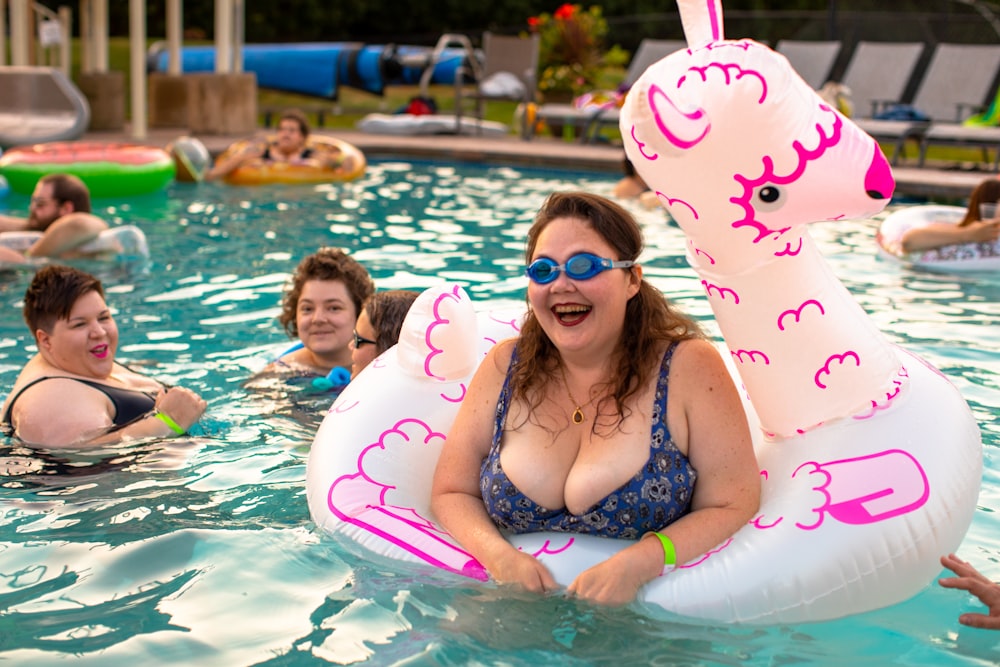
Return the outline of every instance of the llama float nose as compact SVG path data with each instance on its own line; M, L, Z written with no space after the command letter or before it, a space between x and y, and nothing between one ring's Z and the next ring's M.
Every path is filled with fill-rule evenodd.
M865 190L872 199L879 200L886 200L891 198L895 187L895 182L888 162L880 148L876 143L873 157L865 176Z

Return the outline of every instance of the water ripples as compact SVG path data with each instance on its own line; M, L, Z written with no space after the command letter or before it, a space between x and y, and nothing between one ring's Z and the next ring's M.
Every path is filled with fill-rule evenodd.
M827 623L767 628L724 627L687 621L653 609L601 610L556 596L539 600L376 557L353 544L315 533L304 498L305 463L313 436L331 397L294 382L245 382L289 343L275 319L288 275L301 257L324 245L343 246L370 269L380 288L423 288L445 279L463 282L477 301L505 305L523 302L523 239L537 208L552 190L585 189L609 195L614 179L588 173L394 161L375 162L360 182L306 187L233 188L217 185L174 185L164 194L122 202L95 202L108 219L142 226L150 242L152 260L82 264L104 280L121 332L120 358L169 382L188 386L205 396L210 409L190 438L86 453L33 451L9 443L0 453L0 655L16 663L59 664L72 654L75 662L108 665L186 663L203 665L392 664L646 664L755 665L826 662L833 654L857 664L973 665L993 661L988 647L957 625L956 617L978 605L932 585L914 599L884 610ZM875 257L873 221L815 224L814 236L834 271L890 340L921 354L951 377L982 424L985 450L984 491L962 553L977 563L1000 562L1000 464L996 459L1000 438L1000 277L917 273ZM628 203L646 232L645 277L717 334L699 279L686 264L684 235L663 214ZM18 317L0 321L0 384L9 387L34 348ZM0 279L0 306L17 314L30 274L14 273ZM9 206L26 208L28 199L10 195Z

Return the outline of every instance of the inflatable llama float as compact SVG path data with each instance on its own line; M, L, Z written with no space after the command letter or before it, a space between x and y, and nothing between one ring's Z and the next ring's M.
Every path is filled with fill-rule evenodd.
M980 431L960 393L937 370L888 342L829 269L806 231L807 223L872 215L886 204L895 184L878 144L819 98L777 53L754 41L724 41L718 0L678 0L689 47L651 66L630 91L620 117L629 159L689 237L689 259L701 278L731 355L736 382L745 388L748 417L759 428L754 442L764 486L759 514L725 543L645 586L642 600L686 616L727 622L764 623L818 621L866 611L905 600L925 587L940 570L939 557L959 547L974 513L982 468ZM400 342L361 374L336 401L316 436L306 473L310 512L321 529L348 537L375 552L485 579L483 569L435 523L429 508L430 479L436 458L470 377L488 345L517 330L517 314L475 314L464 290L446 285L423 293L409 314ZM510 537L513 543L543 560L561 584L623 546L621 541L544 532Z

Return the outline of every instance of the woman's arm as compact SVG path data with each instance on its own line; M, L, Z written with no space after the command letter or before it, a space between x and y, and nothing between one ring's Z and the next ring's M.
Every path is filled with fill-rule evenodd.
M685 452L697 473L690 513L658 531L674 544L677 565L689 561L724 542L751 519L759 508L760 475L743 406L731 377L715 347L705 340L690 340L681 343L674 355L670 370L668 415L670 431L675 443ZM664 548L659 539L643 539L604 562L580 574L570 587L569 592L602 604L624 604L634 599L641 586L659 576L664 567Z
M250 163L260 158L264 153L267 146L265 142L248 141L246 146L241 150L236 151L231 155L224 157L205 173L204 180L209 181L225 177L240 167Z
M81 445L105 434L113 425L113 404L104 394L73 379L51 378L26 389L18 398L14 406L12 419L17 437L30 444L52 446Z
M480 562L497 582L516 584L535 592L554 590L557 586L549 571L534 557L519 551L506 540L487 514L479 488L481 463L490 451L496 407L513 348L513 341L494 346L477 370L442 450L434 476L431 497L432 510L440 522L466 550Z
M45 390L40 390L40 385L29 389L22 394L15 405L13 420L16 425L16 436L31 444L53 446L89 446L115 443L127 439L154 437L175 437L180 434L168 422L172 422L183 431L187 431L200 418L206 406L206 402L188 388L174 387L159 394L153 412L121 429L109 432L113 425L113 405L103 393L74 380L53 378L44 382ZM168 418L159 417L160 412Z
M197 394L191 390L183 387L174 386L159 393L153 411L144 417L134 421L125 427L91 441L91 444L103 444L128 439L139 439L152 437L163 438L182 436L199 420L206 408L206 402Z
M933 249L944 246L964 243L996 241L1000 233L1000 221L996 220L973 222L964 226L945 223L936 223L908 230L901 236L901 247L904 252L913 252Z

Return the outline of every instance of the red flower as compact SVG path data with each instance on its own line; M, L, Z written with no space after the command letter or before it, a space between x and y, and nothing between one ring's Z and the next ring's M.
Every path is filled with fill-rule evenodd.
M555 11L553 15L556 19L565 20L571 20L573 17L576 10L574 5L567 3L562 5Z
M527 20L528 25L533 31L537 31L540 24L540 19L537 17L529 17Z

